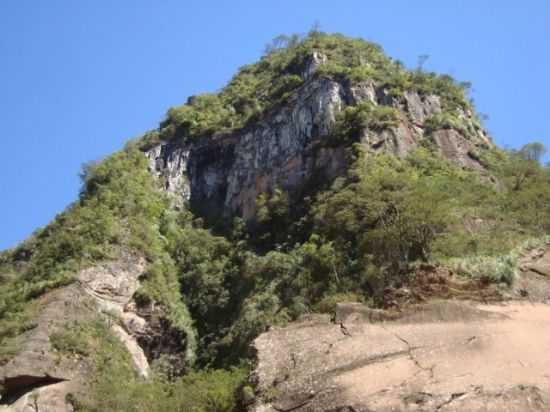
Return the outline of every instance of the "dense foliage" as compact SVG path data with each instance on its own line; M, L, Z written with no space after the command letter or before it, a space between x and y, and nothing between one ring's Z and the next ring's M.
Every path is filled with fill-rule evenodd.
M497 152L492 156L500 159L491 171L504 183L500 187L478 172L463 169L427 149L416 149L403 159L384 154L370 154L357 147L355 151L356 160L346 176L336 179L328 190L321 191L307 202L301 217L294 214L287 195L280 190L258 196L256 220L243 229L242 222L236 220L233 232L225 238L213 235L194 225L187 211L177 218L169 236L179 269L183 294L188 297L190 310L199 325L202 352L201 361L207 364L226 365L245 355L251 339L271 324L282 324L310 311L330 307L336 298L381 303L384 288L405 284L416 262L433 262L454 267L463 275L487 278L496 282L512 282L516 263L509 253L524 240L542 236L550 230L550 204L547 200L550 181L550 170L536 161L527 159L524 152L512 153ZM518 190L517 179L526 179ZM526 216L525 209L537 211Z
M186 308L179 294L174 295L174 290L178 291L178 279L169 269L170 257L165 254L157 226L168 204L166 200L158 191L152 177L147 171L145 157L136 148L114 154L98 164L86 167L83 176L83 187L79 200L55 218L52 222L15 248L0 255L0 356L8 355L15 349L9 339L32 327L32 312L40 306L39 297L47 291L73 282L77 271L97 261L115 258L126 251L142 254L154 263L150 268L141 293L160 302L166 307L169 318L175 325L188 333L192 345L193 336Z
M93 375L88 393L83 397L68 396L76 412L111 412L125 411L144 412L163 411L230 412L237 409L237 391L246 379L248 369L244 366L225 370L205 370L198 372L190 372L186 376L173 380L167 380L165 376L157 371L153 371L153 376L147 381L137 375L132 364L129 353L119 340L110 333L104 322L92 322L67 325L65 330L51 336L52 344L60 353L85 359Z
M379 46L363 41L313 31L307 37L283 36L274 40L258 63L243 67L221 92L191 97L187 104L170 109L160 127L106 159L83 166L80 199L26 241L0 255L0 363L17 351L12 338L33 327L33 318L46 292L73 282L79 270L100 261L115 259L125 252L146 257L147 269L136 298L139 302L157 302L170 326L183 333L180 362L153 361L153 377L148 382L137 376L123 347L102 322L74 324L51 336L52 345L62 353L86 359L92 372L91 391L87 398L70 398L77 411L152 411L157 410L236 411L247 371L245 365L251 340L271 325L282 324L311 311L331 311L339 300L357 300L373 305L383 303L383 290L405 284L419 262L448 265L464 276L484 277L496 283L512 283L517 263L513 250L526 240L543 236L550 231L550 168L540 162L545 147L535 142L515 152L474 148L470 155L487 168L483 173L464 169L442 158L429 143L412 151L404 158L369 152L354 144L365 129L376 133L399 124L398 109L364 102L346 107L337 118L327 144L345 145L351 164L345 176L311 187L301 206L292 205L289 194L279 189L258 196L255 220L246 223L237 218L228 230L215 232L189 210L173 210L148 172L145 156L138 150L161 140L182 142L226 130L244 127L273 108L291 99L304 82L301 71L313 51L321 51L329 60L314 75L349 82L376 82L390 99L400 99L408 91L440 96L442 111L425 122L426 134L442 129L454 129L466 137L474 135L479 124L465 121L459 116L472 107L465 94L468 84L457 84L452 78L404 68L401 64L386 57Z

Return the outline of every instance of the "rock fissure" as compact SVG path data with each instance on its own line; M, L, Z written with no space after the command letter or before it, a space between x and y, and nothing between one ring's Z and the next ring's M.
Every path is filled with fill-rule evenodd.
M350 332L346 326L342 323L340 323L340 329L341 333L345 336L350 337L352 336Z
M449 399L442 403L436 407L436 411L440 411L443 407L445 407L449 405L456 400L466 395L468 393L464 392L459 392L461 393L452 393L449 398Z
M407 346L407 353L409 357L419 370L417 373L424 371L429 373L431 379L434 377L434 372L435 364L430 367L423 366L414 355L414 351L423 347L419 346L413 346L405 339L395 332L390 331L382 325L382 329L383 328L390 333L396 338L402 342Z
M47 374L40 376L26 375L13 376L3 380L4 392L0 398L0 405L7 405L12 404L22 397L26 394L44 386L52 385L69 380L64 378L56 377Z

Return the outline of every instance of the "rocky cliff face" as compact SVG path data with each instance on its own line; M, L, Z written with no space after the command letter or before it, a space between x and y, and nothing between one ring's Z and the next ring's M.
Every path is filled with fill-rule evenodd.
M360 141L368 150L377 151L383 150L402 157L421 142L429 139L444 156L464 167L482 169L471 150L491 147L492 143L486 133L476 122L472 113L460 109L456 114L466 129L474 131L469 135L447 128L427 132L426 120L442 111L440 99L437 95L422 96L417 92L406 92L398 99L391 96L385 88L371 81L353 85L313 75L319 67L327 62L326 56L315 52L310 56L302 73L304 84L287 104L273 109L260 120L240 130L217 134L184 145L162 144L147 151L151 171L161 178L165 190L174 196L177 204L188 203L195 212L212 219L237 215L247 220L254 216L256 199L259 194L279 188L290 193L291 197L297 200L312 179L331 179L344 173L347 167L346 146L329 141L336 116L348 106L367 101L377 106L385 106L397 109L398 125L379 130L364 129Z
M341 84L328 80L318 80L307 83L293 102L289 105L275 110L258 123L238 132L215 135L198 143L185 146L163 145L152 149L146 154L151 160L151 169L164 180L167 191L190 203L191 208L208 217L227 217L236 213L247 219L254 215L255 200L259 193L269 191L278 187L297 195L314 173L319 172L331 177L343 172L345 167L345 157L342 148L321 148L323 138L328 135L336 114L342 109L348 96Z

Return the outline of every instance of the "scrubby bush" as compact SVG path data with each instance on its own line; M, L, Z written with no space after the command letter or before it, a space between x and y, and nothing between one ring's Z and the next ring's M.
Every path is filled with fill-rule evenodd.
M512 283L517 272L517 257L512 254L501 256L473 256L461 259L450 260L447 264L460 275L479 279L485 281L499 283L505 283L509 285Z
M356 180L351 183L344 189L340 189L331 193L313 208L317 230L329 237L335 236L338 244L347 244L351 250L363 250L381 264L390 262L396 267L402 262L418 259L429 259L430 246L436 235L448 225L451 205L451 199L441 176L423 176L415 169L390 156L368 156L360 160L352 172Z
M187 104L169 109L166 118L160 125L160 136L162 140L172 140L179 137L185 139L198 137L210 133L232 127L234 123L233 114L232 110L226 106L221 98L218 94L212 94L207 93L191 97Z
M87 363L90 372L88 393L84 396L80 393L71 394L67 397L77 411L87 412L98 411L125 411L134 412L175 411L182 410L200 412L237 412L239 405L239 397L238 390L244 383L247 376L247 366L242 366L225 370L216 369L190 372L185 376L172 381L166 380L164 376L153 371L153 375L148 381L137 375L130 356L122 343L112 334L104 323L100 321L69 324L64 330L50 336L53 346L60 352L79 355L81 360Z
M443 129L453 129L461 133L464 137L469 138L474 135L475 131L472 128L471 124L459 118L457 112L442 112L431 115L424 123L425 133L430 134L435 131Z
M394 127L398 125L398 111L394 108L386 106L377 106L367 101L363 101L354 106L348 106L339 116L336 122L333 133L337 136L339 140L346 139L353 141L358 141L359 139L366 130L379 131L389 128Z
M314 307L315 310L321 313L333 313L336 309L336 304L344 302L361 302L361 297L356 294L357 293L349 292L347 293L343 293L329 294L323 297Z

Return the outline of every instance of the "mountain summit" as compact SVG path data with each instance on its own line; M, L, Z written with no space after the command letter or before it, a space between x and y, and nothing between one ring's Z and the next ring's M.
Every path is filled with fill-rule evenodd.
M0 254L0 402L8 411L303 411L414 410L437 411L498 409L543 411L550 401L548 380L536 374L548 366L545 359L529 374L506 368L513 378L502 380L500 362L532 366L542 352L538 345L522 358L520 333L550 343L550 335L536 325L547 324L550 277L550 170L539 163L545 147L535 141L516 151L499 150L492 142L467 94L469 84L419 68L410 70L385 55L380 47L364 40L314 31L305 36L278 36L257 63L242 67L221 91L191 96L184 105L169 109L158 128L128 142L125 148L102 160L82 165L82 189L77 201L19 245ZM517 348L509 351L497 336Z

